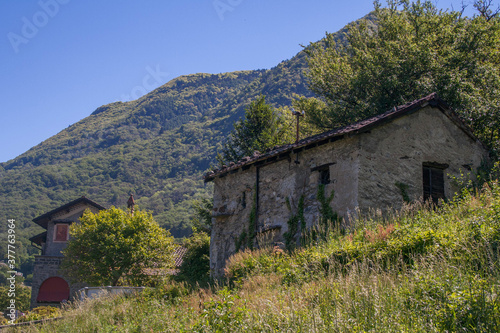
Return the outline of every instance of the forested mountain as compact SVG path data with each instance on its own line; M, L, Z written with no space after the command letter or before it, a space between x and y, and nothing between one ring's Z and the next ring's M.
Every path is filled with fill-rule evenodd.
M244 114L245 107L259 95L265 95L267 102L277 107L291 105L292 94L310 95L303 74L306 65L305 54L301 53L269 70L242 71L220 74L196 74L178 77L137 100L124 103L118 102L99 107L86 118L70 126L14 159L0 164L0 221L15 218L18 226L18 256L27 266L26 257L38 251L29 245L28 238L42 231L31 222L33 218L84 195L105 206L124 206L130 193L134 194L138 206L142 209L152 211L157 221L178 237L187 235L190 231L189 219L192 199L209 195L211 185L203 185L202 175L215 161L216 153L236 120ZM5 249L1 249L0 255L5 258ZM7 223L2 223L0 228L5 229ZM2 238L7 234L1 230Z

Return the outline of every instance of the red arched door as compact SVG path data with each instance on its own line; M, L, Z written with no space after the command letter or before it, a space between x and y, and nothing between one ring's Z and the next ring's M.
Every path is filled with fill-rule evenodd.
M70 291L68 283L63 279L59 277L50 277L43 282L40 287L37 298L37 302L60 302L64 300L68 300Z

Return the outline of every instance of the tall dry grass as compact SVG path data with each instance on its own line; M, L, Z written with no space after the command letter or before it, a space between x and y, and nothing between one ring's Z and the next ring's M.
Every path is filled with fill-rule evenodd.
M21 329L27 332L500 332L500 186L494 184L477 194L466 193L461 197L439 208L417 207L394 215L390 218L378 216L357 220L356 227L348 232L330 227L317 231L308 241L309 245L290 253L269 247L253 251L242 251L229 260L227 270L227 284L204 289L189 289L186 285L169 282L158 288L133 297L118 297L99 299L71 305L65 311L64 320Z

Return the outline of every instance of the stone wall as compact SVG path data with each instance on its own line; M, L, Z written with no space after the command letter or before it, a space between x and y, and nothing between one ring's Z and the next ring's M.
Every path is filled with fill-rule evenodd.
M221 276L227 259L236 252L238 243L243 233L248 231L251 211L254 203L257 207L257 235L254 242L283 242L283 234L288 231L288 220L292 214L296 214L300 197L304 195L304 215L307 227L317 224L319 217L319 202L316 197L319 184L319 169L329 169L331 182L324 187L327 196L335 189L335 196L331 206L340 213L346 215L354 211L357 206L357 184L359 164L358 153L358 138L355 137L325 144L321 146L291 154L287 158L270 164L257 166L253 165L247 169L215 179L213 221L210 250L211 270L214 276ZM288 197L292 211L285 205Z
M459 176L461 171L467 173L466 167L476 170L481 164L482 160L488 158L488 153L480 142L474 140L455 124L442 112L436 108L427 107L417 112L407 115L374 129L370 133L360 134L359 206L365 212L369 209L379 209L383 211L390 207L397 209L402 208L403 198L400 188L396 185L397 181L407 186L407 193L411 201L421 200L423 196L423 176L422 168L424 163L436 163L449 166L444 170L445 192L446 198L452 198L457 189L450 176Z
M35 260L33 278L32 285L31 304L31 308L47 305L53 306L57 306L59 304L49 303L38 303L36 300L38 296L38 292L40 287L45 280L51 277L59 277L64 279L69 284L70 290L70 299L72 299L76 296L76 292L81 288L85 287L86 285L82 283L70 283L68 279L63 276L60 271L60 265L62 261L63 257L59 256L35 256Z
M397 183L407 187L406 192L411 200L417 200L423 197L423 163L445 165L445 194L449 199L456 190L448 176L458 176L466 167L476 169L488 155L482 144L471 137L438 108L425 107L414 112L389 120L361 133L352 132L331 142L317 146L303 147L293 151L286 158L259 165L259 162L241 167L214 179L214 205L210 251L211 271L214 276L221 276L227 259L237 250L236 244L244 232L248 232L250 215L253 203L257 204L257 231L274 230L277 234L269 239L273 242L282 242L284 233L288 231L287 222L292 214L296 214L300 197L304 196L304 215L307 228L315 225L320 220L319 203L317 196L321 170L329 170L329 183L325 185L326 197L335 191L331 207L344 218L356 217L358 210L365 212L371 209L386 210L391 207L398 209L402 207L403 197ZM290 212L286 204L287 197L292 208ZM264 234L258 233L255 242Z

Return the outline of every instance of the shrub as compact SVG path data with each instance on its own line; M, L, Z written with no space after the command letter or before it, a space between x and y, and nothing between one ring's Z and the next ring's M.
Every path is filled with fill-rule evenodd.
M197 232L195 231L192 236L185 240L183 245L187 250L183 258L183 261L179 269L180 270L176 278L178 280L185 281L192 285L198 284L201 286L207 286L210 281L210 259L209 255L210 245L210 238L207 233L201 231Z
M59 317L61 314L61 310L57 308L49 306L43 306L35 308L34 309L26 313L26 315L22 317L19 317L16 321L16 323L26 322L45 319Z
M175 305L179 299L184 296L189 295L190 291L186 283L182 282L178 282L167 280L153 288L149 288L139 295L144 299L154 299L162 301L166 301Z

